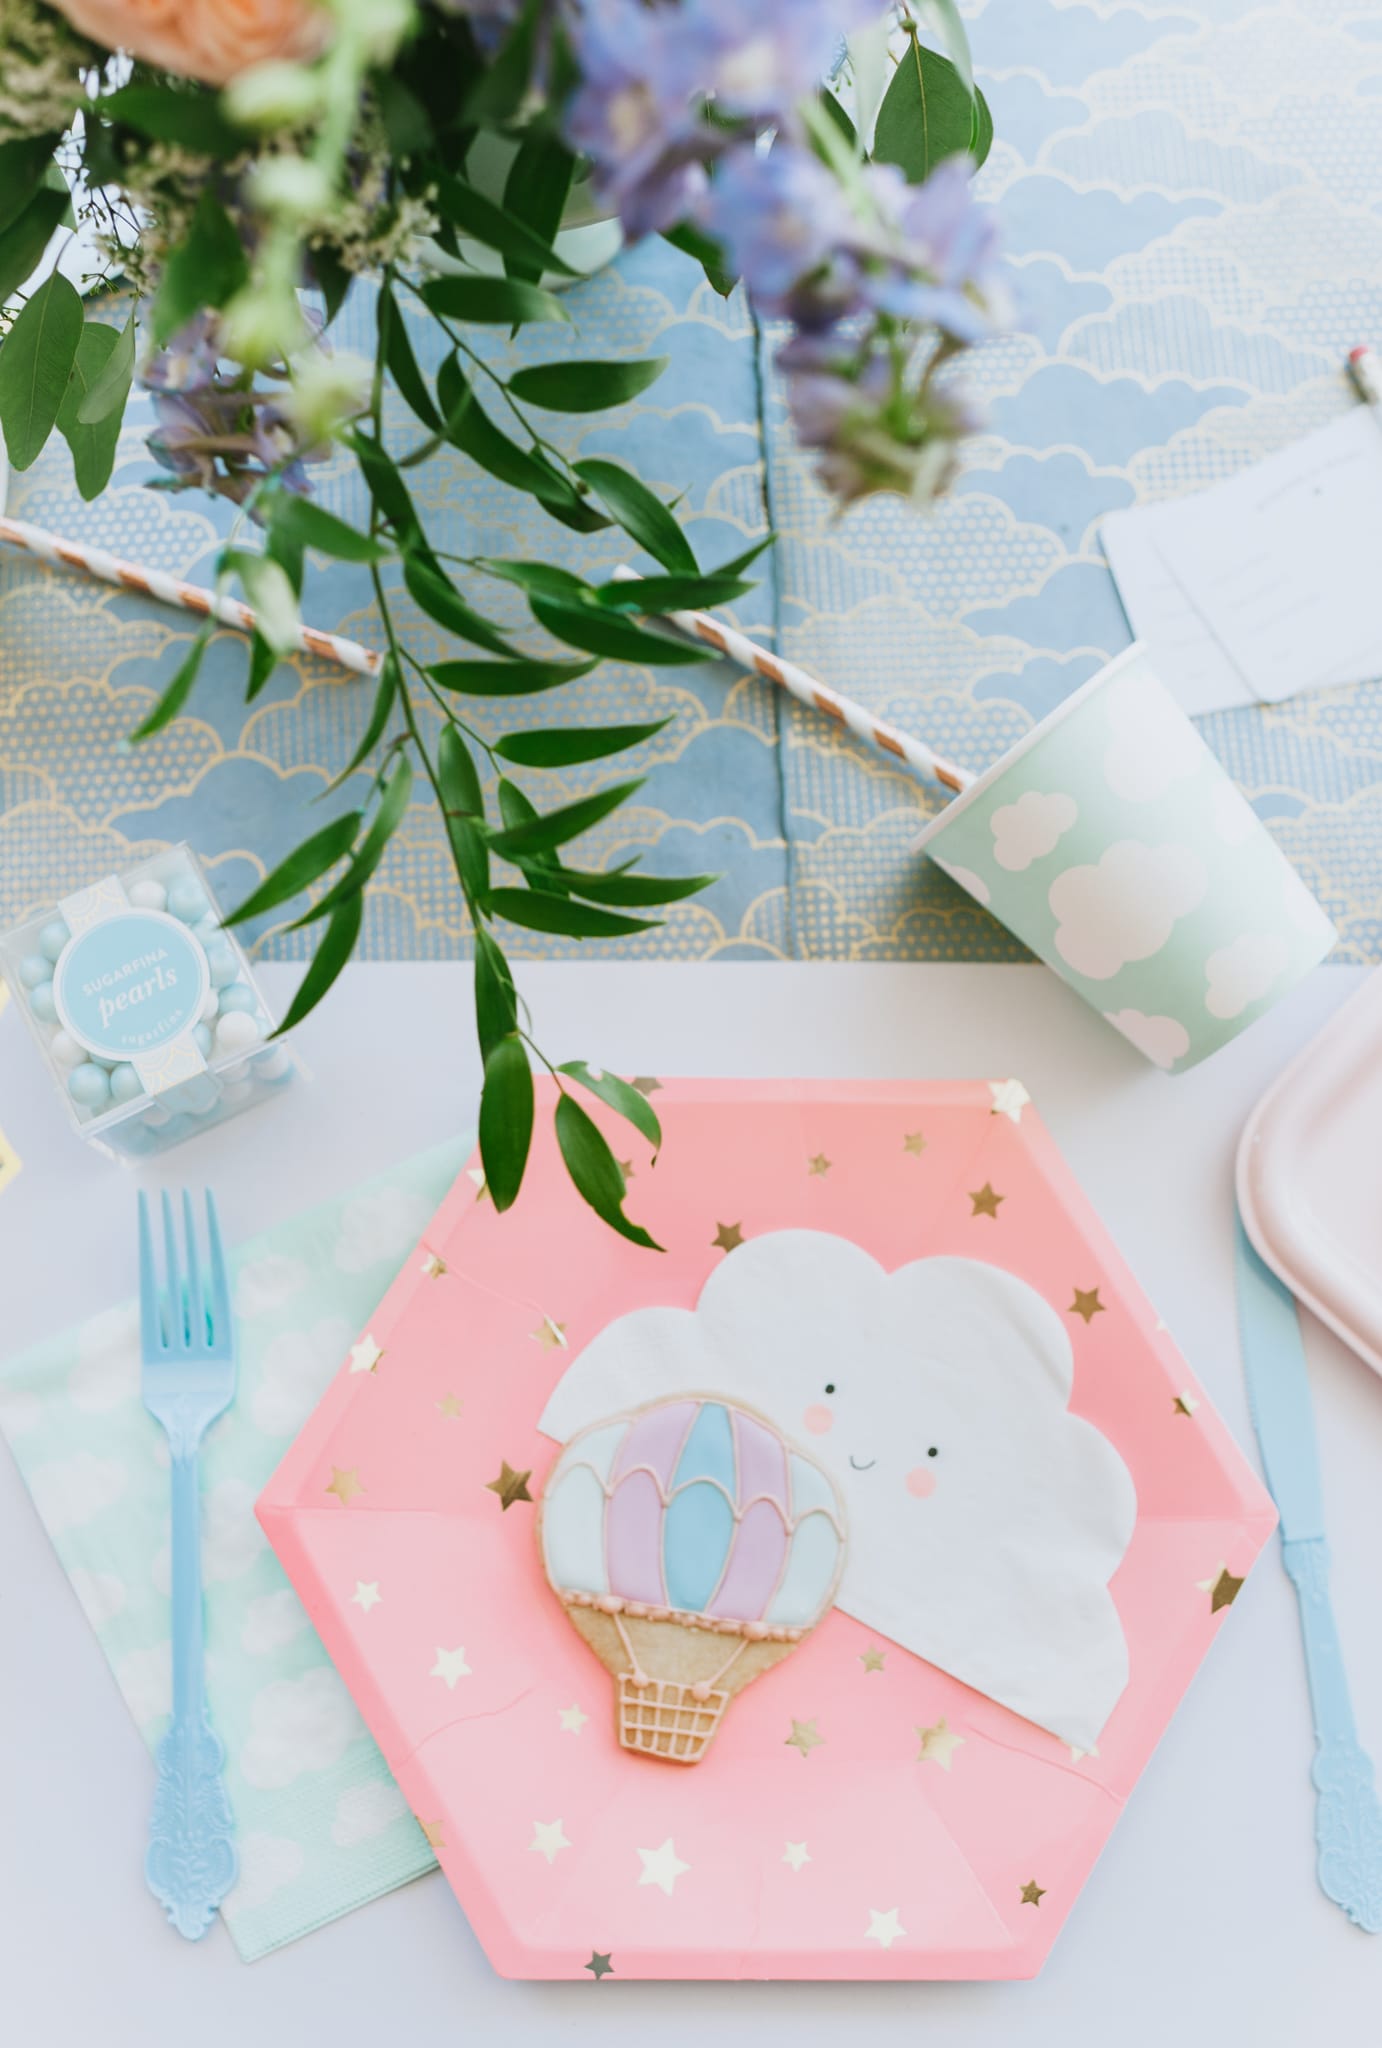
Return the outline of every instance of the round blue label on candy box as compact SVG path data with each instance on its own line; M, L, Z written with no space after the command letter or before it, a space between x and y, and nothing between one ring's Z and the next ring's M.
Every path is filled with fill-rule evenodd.
M128 911L105 918L74 936L61 955L54 970L54 995L61 1023L86 1049L105 1059L129 1060L169 1042L196 1025L211 981L205 953L183 923L159 911Z

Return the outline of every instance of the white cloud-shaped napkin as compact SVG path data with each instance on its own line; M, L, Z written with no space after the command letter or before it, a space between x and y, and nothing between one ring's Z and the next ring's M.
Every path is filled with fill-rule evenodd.
M749 1241L726 1258L707 1281L695 1310L645 1308L612 1322L576 1357L549 1399L539 1426L559 1442L600 1419L676 1393L717 1393L759 1409L831 1471L845 1499L849 1518L847 1560L836 1603L843 1611L1076 1747L1091 1749L1128 1679L1127 1649L1108 1583L1129 1543L1137 1509L1132 1479L1117 1452L1091 1424L1067 1412L1074 1360L1062 1321L1029 1286L997 1267L958 1258L922 1259L889 1275L858 1245L824 1233L786 1230Z

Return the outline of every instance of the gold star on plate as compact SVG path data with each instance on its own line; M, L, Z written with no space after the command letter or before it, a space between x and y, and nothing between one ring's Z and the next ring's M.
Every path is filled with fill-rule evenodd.
M965 1739L949 1729L946 1719L943 1715L934 1726L918 1726L916 1731L919 1738L918 1761L929 1761L935 1763L948 1772L951 1768L954 1749L965 1744Z
M886 1652L874 1645L859 1655L866 1673L884 1671Z
M341 1469L333 1465L331 1469L332 1475L330 1482L324 1490L336 1496L344 1506L356 1495L365 1491L358 1478L358 1468Z
M424 1277L435 1279L445 1276L448 1270L444 1261L435 1253L426 1251L419 1268Z
M429 1822L415 1816L431 1848L436 1850L446 1846L443 1834L443 1824L441 1820Z
M650 1097L654 1093L662 1090L663 1085L657 1078L646 1076L634 1076L630 1084L635 1090L646 1097Z
M462 1409L462 1401L452 1393L448 1392L435 1404L438 1411L444 1419L456 1419L460 1416Z
M1244 1578L1233 1576L1224 1565L1214 1580L1201 1583L1201 1589L1210 1592L1211 1613L1215 1613L1233 1604L1244 1582Z
M626 1182L635 1177L635 1170L632 1160L619 1160L618 1164Z
M555 1321L549 1316L544 1315L540 1326L530 1333L531 1338L544 1350L551 1350L567 1347L566 1325Z
M1181 1416L1190 1417L1194 1414L1199 1404L1198 1400L1186 1390L1173 1398L1173 1411Z
M487 1182L482 1168L475 1167L467 1169L467 1176L476 1187L476 1203L485 1199L488 1194Z
M378 1364L385 1355L370 1333L366 1332L364 1336L350 1348L350 1373L375 1372Z
M822 1152L810 1157L808 1161L808 1177L823 1177L828 1174L831 1169L832 1163Z
M614 1973L611 1954L592 1951L590 1959L583 1967L592 1974L597 1982L605 1975Z
M1003 1081L988 1083L992 1099L991 1114L1008 1116L1014 1124L1019 1124L1023 1108L1029 1104L1031 1099L1023 1084L1014 1077Z
M579 1734L589 1717L583 1712L578 1703L574 1703L570 1706L558 1709L558 1717L562 1731Z
M1073 1290L1074 1298L1066 1313L1079 1314L1088 1325L1096 1314L1106 1312L1104 1304L1100 1301L1098 1287L1084 1291L1077 1287Z
M983 1215L996 1219L999 1205L1007 1197L996 1192L990 1183L986 1182L980 1190L968 1192L972 1205L972 1216L977 1217Z
M501 1470L494 1480L486 1483L487 1490L495 1492L500 1499L503 1511L518 1502L530 1502L532 1497L528 1490L527 1482L531 1476L531 1470L518 1471L511 1467L506 1460L501 1460Z
M370 1611L374 1605L380 1602L382 1598L379 1588L378 1582L357 1582L352 1597L352 1604L356 1604L365 1612Z
M742 1226L739 1222L727 1224L717 1222L715 1237L712 1241L712 1246L728 1253L743 1244Z
M792 1720L790 1735L784 1739L784 1746L793 1746L805 1758L813 1748L823 1742L824 1738L819 1734L815 1718L808 1721Z
M1021 1903L1028 1904L1038 1907L1040 1900L1045 1894L1045 1889L1039 1886L1034 1879L1029 1881L1020 1887L1020 1895Z
M920 1158L926 1148L926 1140L922 1132L918 1131L910 1134L904 1134L903 1143L904 1153Z

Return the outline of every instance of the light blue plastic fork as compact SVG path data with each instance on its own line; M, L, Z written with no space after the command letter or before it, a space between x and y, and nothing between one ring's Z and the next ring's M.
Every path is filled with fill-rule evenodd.
M176 1930L192 1941L203 1936L238 1874L235 1826L223 1779L224 1749L210 1721L205 1697L201 1569L199 1445L206 1430L225 1411L235 1392L235 1347L225 1261L213 1197L205 1194L208 1252L205 1283L190 1196L182 1194L184 1253L180 1259L170 1196L161 1195L165 1275L160 1288L146 1196L138 1196L143 1401L166 1432L171 1452L172 1562L172 1722L157 1752L158 1781L151 1818L144 1874Z

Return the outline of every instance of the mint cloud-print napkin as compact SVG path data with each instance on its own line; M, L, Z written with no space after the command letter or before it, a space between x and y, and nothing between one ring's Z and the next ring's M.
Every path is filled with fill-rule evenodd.
M237 1399L206 1440L203 1455L203 1563L209 1703L227 1750L227 1782L239 1829L241 1876L222 1911L241 1957L254 1959L434 1867L429 1848L254 1518L257 1495L406 1258L468 1154L468 1140L432 1150L242 1246L232 1259L240 1348ZM0 1428L139 1729L152 1749L166 1726L171 1694L167 1455L162 1432L140 1402L137 1304L132 1300L32 1349L0 1369ZM137 1883L143 1844L131 1845L131 1883Z

